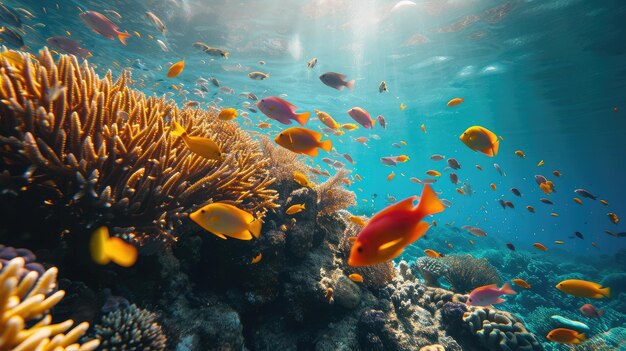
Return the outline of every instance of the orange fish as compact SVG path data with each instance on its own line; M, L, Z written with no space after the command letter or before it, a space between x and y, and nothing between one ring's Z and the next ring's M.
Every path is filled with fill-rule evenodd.
M519 286L526 289L530 289L531 287L532 286L525 281L525 280L518 278L512 280L513 282L514 283Z
M168 70L167 75L168 78L172 78L176 77L181 74L185 66L185 65L184 61L179 61L179 62L172 64Z
M283 131L275 138L275 142L279 145L295 153L307 155L313 157L317 156L319 152L317 148L320 148L327 152L331 152L332 144L331 140L321 141L322 135L321 133L304 128L298 127L293 127Z
M357 238L358 237L351 236L353 237L349 237L349 241L352 243L356 242Z
M362 217L358 216L350 216L348 219L353 223L361 226L365 226L367 223Z
M533 246L538 249L543 251L547 251L548 249L547 247L542 244L537 242L538 243L534 243Z
M374 215L360 233L350 252L348 264L352 266L366 266L373 265L391 260L401 254L404 248L420 238L429 229L429 224L421 220L426 216L441 212L445 209L430 186L425 185L417 206L412 205L418 196L410 197L386 208Z
M609 205L607 201L602 199L603 200L598 201L601 203L606 206L608 206Z
M615 224L617 224L620 220L616 213L608 213L607 215L612 223Z
M492 184L491 182L490 187L493 188L491 189L495 191L496 190L496 186L493 182Z
M421 127L420 127L423 133L426 133L426 129L424 124L422 124Z
M585 334L570 329L562 328L558 328L549 332L546 337L548 340L562 344L580 344L588 340Z
M480 126L473 126L468 128L465 132L463 132L459 138L463 143L471 149L482 153L488 156L492 157L497 155L499 147L499 139L492 131Z
M428 257L437 258L443 257L443 255L435 251L430 249L425 249L424 252Z
M363 282L363 278L360 274L354 273L348 276L349 279L355 282L359 282L359 283Z
M397 156L395 159L396 162L407 162L409 159L410 158L406 155L399 155L401 156Z
M558 217L559 215L559 214L552 212L554 213L550 213L550 215L554 217Z
M557 170L555 170L552 172L554 176L559 177L561 176L561 172Z
M452 98L447 104L447 106L452 107L457 106L464 102L464 99L462 98Z
M387 177L387 181L391 181L395 176L395 173L392 171Z
M258 128L263 129L271 128L272 126L272 125L268 123L262 122L257 125Z
M459 193L461 195L465 195L465 191L461 188L456 188L457 193Z
M582 205L583 203L581 199L576 197L572 199L574 200L573 201L577 203L578 204Z
M90 242L90 251L92 259L98 264L105 265L112 261L117 264L123 267L130 267L134 265L137 259L138 251L136 247L117 237L110 237L109 234L108 228L103 226L95 230L92 235Z
M597 283L583 280L572 279L562 281L556 285L557 289L567 294L578 297L600 299L605 297L608 298L610 297L610 288Z
M525 158L525 155L523 151L521 150L516 150L515 153L515 155L519 156L521 158Z
M482 167L479 165L475 165L476 169L480 171L482 171Z
M362 181L362 177L358 174L356 174L355 177L358 181Z
M441 173L435 170L429 170L425 172L426 174L430 176L434 176L436 177L441 176Z
M564 241L559 240L555 240L554 243L557 244L561 245L564 244Z
M258 255L254 257L251 261L251 264L255 264L260 262L262 258L262 253L259 253Z

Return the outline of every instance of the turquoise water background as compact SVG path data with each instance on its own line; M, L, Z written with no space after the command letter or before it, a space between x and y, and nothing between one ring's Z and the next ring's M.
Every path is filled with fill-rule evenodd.
M626 143L626 80L625 3L618 1L559 0L553 1L428 0L394 10L395 1L180 1L6 1L7 5L25 8L36 17L26 21L25 43L32 52L41 49L50 35L68 36L92 52L90 61L119 75L122 69L131 68L137 86L148 94L170 94L183 105L188 99L209 103L220 98L219 106L241 108L240 92L252 92L260 97L283 94L302 111L325 110L341 123L353 122L345 111L354 106L364 107L372 116L385 115L388 128L360 129L332 139L338 153L349 153L357 164L346 166L364 179L350 186L360 198L356 212L369 215L387 205L386 194L399 199L421 193L421 186L409 181L409 177L427 178L424 172L432 168L443 173L433 187L454 204L437 218L438 225L477 225L492 237L529 250L536 240L565 253L603 255L625 247L626 238L609 237L604 231L625 232L624 222L615 225L606 217L608 212L626 216L624 176ZM122 31L136 32L126 46L93 33L79 18L80 10L117 11L123 18L114 20ZM498 155L494 159L468 149L457 137L471 125L481 125L503 137ZM459 180L470 184L476 193L471 197L458 194L444 171L445 161L433 162L429 157L437 153L460 161ZM357 81L354 91L337 91L321 83L317 76L328 71L340 72ZM212 76L236 92L232 96L212 88L204 99L191 94L197 78ZM273 128L262 131L254 126L268 119L260 113L248 115L252 124L238 117L244 128L274 135L286 127L272 120ZM191 46L196 40L230 51L229 60L211 57ZM581 206L573 202L576 188L584 188L610 203L608 207L587 198ZM533 179L539 173L554 181L557 192L546 197ZM154 11L169 29L163 37L145 18L145 11ZM170 64L184 59L187 67L179 77L170 80L164 76ZM382 166L380 157L407 154L411 160L396 167ZM253 81L246 74L257 70L271 74L269 80ZM466 99L459 107L448 107L445 103L455 96ZM497 199L512 200L516 209L501 209ZM327 169L321 158L327 156L347 164L342 156L319 155L314 161ZM367 148L351 139L362 136L370 137ZM390 92L378 93L379 81L386 80ZM314 69L306 69L306 62L315 56L319 62ZM155 39L161 39L171 50L163 53ZM402 139L409 144L401 150L391 146ZM507 176L498 175L492 164L499 163ZM554 207L540 203L541 196L555 201ZM312 119L306 127L317 129L323 124ZM514 186L524 194L519 199L509 191ZM527 154L524 160L513 154L518 148ZM571 238L576 230L582 232L586 239ZM132 67L139 58L147 70ZM385 179L392 170L397 174L391 182ZM524 206L533 205L537 213L529 213ZM555 247L553 240L564 240L566 244ZM473 238L461 232L458 241ZM552 176L552 170L560 170L562 178ZM489 183L497 185L497 191L490 190Z

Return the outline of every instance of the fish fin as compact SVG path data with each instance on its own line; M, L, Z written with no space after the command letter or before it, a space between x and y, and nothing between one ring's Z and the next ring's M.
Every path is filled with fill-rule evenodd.
M607 288L603 288L599 289L600 292L602 296L609 298L610 298L610 287L605 287Z
M346 83L346 87L351 90L353 89L355 84L355 80L350 80L350 81Z
M329 152L331 151L332 147L332 141L330 140L324 140L326 141L322 141L320 146L324 151Z
M516 291L513 290L509 282L507 282L500 288L500 292L503 294L507 294L512 295L516 294Z
M417 240L423 236L430 227L430 224L426 222L422 221L420 221L417 225L415 229L410 233L410 241L413 242ZM443 257L443 255L440 256Z
M296 114L294 119L301 125L304 126L307 122L309 118L310 114L311 113L307 111L307 112Z
M423 189L418 205L414 208L414 212L421 218L429 215L437 213L442 212L445 208L438 199L435 193L432 189L430 185L426 184Z
M260 235L262 227L263 222L259 219L256 218L250 223L248 231L251 233L253 237L258 239Z
M382 216L395 211L400 210L412 210L414 207L413 203L417 198L417 196L412 196L388 207L382 210L373 216L370 220L370 222Z
M499 148L499 140L496 140L492 145L491 151L493 156L497 155Z
M312 149L302 152L305 154L312 157L316 157L319 153L318 148L312 148Z
M174 128L170 133L175 136L179 136L181 137L186 134L186 130L177 122L175 121L174 120L172 124Z
M401 237L400 238L384 244L379 247L377 251L377 255L381 257L387 257L391 260L401 254L405 246L405 238Z
M211 233L220 238L224 240L227 240L227 237L224 235L223 234L211 231L210 231Z
M588 340L588 339L585 333L581 333L576 336L577 339L583 342Z
M499 298L493 303L495 304L499 304L505 302L506 302L506 300L501 298Z
M131 36L129 33L125 32L118 32L116 33L118 38L123 45L126 45L126 39L130 38Z

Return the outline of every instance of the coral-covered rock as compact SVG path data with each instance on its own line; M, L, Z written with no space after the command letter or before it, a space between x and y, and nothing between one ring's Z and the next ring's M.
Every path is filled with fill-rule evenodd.
M335 278L334 285L334 296L335 302L339 305L348 309L353 309L357 307L360 303L361 297L360 289L355 282L351 281L349 278L342 274Z
M520 320L511 314L493 309L481 307L473 307L472 310L466 313L463 318L467 328L470 332L474 333L481 344L490 351L538 351L543 350L543 347L535 335L529 332Z
M426 284L433 287L439 287L440 285L438 281L440 277L447 273L448 268L441 260L425 256L417 259L415 265L423 278Z

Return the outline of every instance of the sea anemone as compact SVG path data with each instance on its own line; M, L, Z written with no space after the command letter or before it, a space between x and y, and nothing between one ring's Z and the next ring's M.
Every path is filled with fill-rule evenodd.
M130 87L130 74L124 71L115 82L110 71L101 79L85 60L81 65L74 56L61 55L56 64L47 48L36 58L20 53L21 59L0 59L0 197L12 210L3 211L2 223L13 223L17 229L23 222L15 223L18 214L30 213L47 222L34 224L52 228L59 233L97 225L110 225L119 233L124 232L136 240L149 237L167 240L175 239L173 231L187 213L212 202L223 202L235 205L262 217L267 210L276 207L277 192L269 187L274 181L269 172L269 160L263 154L258 142L234 123L219 121L214 113L198 109L179 109L172 100L148 96ZM169 132L173 119L181 124L190 136L208 137L218 144L225 157L220 160L207 159L190 151L182 139ZM42 204L39 209L33 203Z
M93 330L90 335L101 340L101 344L98 350L119 351L162 351L166 349L167 339L160 325L156 321L157 315L147 310L139 308L133 304L128 307L111 312L103 316L100 322L94 325Z
M0 350L74 350L85 351L94 350L99 344L99 340L85 340L84 344L80 345L76 342L87 330L90 326L86 322L79 324L70 330L74 323L71 319L55 324L51 324L52 320L49 310L57 304L64 296L64 290L53 292L57 285L57 268L51 268L41 275L35 271L31 271L26 274L22 274L25 269L25 260L21 257L17 257L4 264L0 261Z

